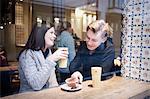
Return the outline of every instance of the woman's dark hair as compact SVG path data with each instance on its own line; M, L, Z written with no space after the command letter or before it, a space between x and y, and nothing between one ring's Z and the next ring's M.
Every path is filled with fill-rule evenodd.
M44 37L46 32L47 32L47 30L54 26L54 25L50 23L48 26L44 23L38 24L37 22L33 27L30 35L26 44L24 48L19 54L18 59L20 55L24 50L31 49L36 51L40 50L45 47L45 41Z

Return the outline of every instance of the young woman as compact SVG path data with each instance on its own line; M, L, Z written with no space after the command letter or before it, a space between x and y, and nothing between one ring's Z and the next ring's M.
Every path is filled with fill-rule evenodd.
M55 51L52 55L51 51L51 47L54 45L54 41L56 37L55 32L55 30L52 24L50 24L50 28L49 26L48 28L46 24L42 24L38 25L36 24L33 28L26 45L25 47L21 52L19 56L19 66L20 84L20 92L32 91L37 90L41 90L45 88L53 87L58 86L57 80L56 79L55 70L56 62L60 59L62 59L68 57L68 52L60 49Z

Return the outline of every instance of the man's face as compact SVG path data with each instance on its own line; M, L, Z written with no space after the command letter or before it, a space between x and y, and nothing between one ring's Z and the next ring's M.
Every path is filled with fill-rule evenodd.
M101 40L101 35L102 37L101 33L96 34L92 31L89 29L87 32L86 37L85 41L86 39L87 48L92 51L93 50L94 50L102 43Z

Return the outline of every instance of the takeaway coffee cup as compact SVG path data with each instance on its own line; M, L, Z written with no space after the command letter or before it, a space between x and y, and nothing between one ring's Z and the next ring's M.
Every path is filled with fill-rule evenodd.
M68 58L64 58L66 59L60 59L58 62L59 68L67 68L67 64ZM57 49L61 49L65 51L68 51L68 48L66 47L60 47Z
M91 67L92 81L92 86L96 88L97 87L99 87L101 79L101 75L102 69L101 67Z

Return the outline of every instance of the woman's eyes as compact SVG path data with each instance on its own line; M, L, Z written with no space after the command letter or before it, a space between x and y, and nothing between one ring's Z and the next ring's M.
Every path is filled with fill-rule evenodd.
M50 32L50 34L55 34L55 32Z

